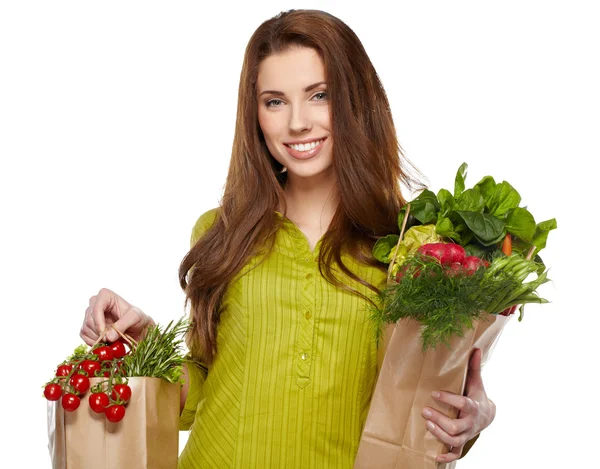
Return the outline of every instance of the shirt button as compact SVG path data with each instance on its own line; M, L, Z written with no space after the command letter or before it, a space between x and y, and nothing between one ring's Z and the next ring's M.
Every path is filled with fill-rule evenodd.
M307 353L303 353L301 354L301 358L303 361L307 360L308 356L308 354Z
M311 311L306 311L305 313L305 317L307 320L311 318L312 314L311 315Z
M306 279L310 280L313 276L311 273L309 273L306 275Z

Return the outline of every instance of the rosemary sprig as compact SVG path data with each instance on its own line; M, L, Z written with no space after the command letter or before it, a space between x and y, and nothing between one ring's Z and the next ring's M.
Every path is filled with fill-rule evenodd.
M124 363L128 377L154 377L164 379L172 383L179 382L182 372L182 365L184 360L182 347L184 342L182 336L187 332L191 325L187 319L181 318L174 325L172 320L163 330L159 324L149 328L144 339L139 342L132 352L124 357Z

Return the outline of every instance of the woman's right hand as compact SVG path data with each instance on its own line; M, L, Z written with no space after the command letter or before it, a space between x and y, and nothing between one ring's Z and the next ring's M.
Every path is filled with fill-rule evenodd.
M110 342L116 341L119 337L118 333L110 326L114 325L120 332L129 334L134 340L139 341L146 328L155 324L151 317L147 316L141 309L129 303L117 294L109 289L102 288L97 295L92 296L89 300L89 305L85 312L85 318L80 332L80 336L86 344L91 346L95 343L102 332L107 328L111 328L106 336L106 340Z

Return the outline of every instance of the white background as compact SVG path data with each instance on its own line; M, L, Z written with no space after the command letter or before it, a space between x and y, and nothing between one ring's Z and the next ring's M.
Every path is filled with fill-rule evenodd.
M600 104L598 63L599 19L591 1L470 1L386 2L371 1L349 7L347 2L233 2L33 1L4 1L0 7L0 229L3 381L2 387L3 467L50 467L46 430L46 402L41 396L41 385L51 377L56 365L80 342L78 334L89 297L105 286L114 290L162 323L183 315L183 294L176 279L179 263L187 251L191 229L199 214L217 205L225 182L234 129L239 75L247 40L261 22L288 8L323 8L346 22L360 37L387 91L400 141L409 158L427 175L433 189L452 188L456 169L464 161L469 162L468 186L487 174L512 182L538 221L557 217L559 229L551 233L543 256L554 280L540 291L552 304L527 308L524 322L510 321L483 375L488 394L497 404L498 414L460 468L593 467L597 462L598 411L597 362L598 305L595 300L598 224L597 208Z

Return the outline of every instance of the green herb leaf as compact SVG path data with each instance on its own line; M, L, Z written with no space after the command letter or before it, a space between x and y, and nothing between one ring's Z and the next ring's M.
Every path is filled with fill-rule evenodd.
M465 211L458 211L457 213L461 216L467 226L474 234L478 241L485 246L488 246L498 242L503 238L506 233L506 224L498 218L490 214Z
M157 325L149 328L145 336L130 353L123 358L124 363L128 376L155 377L174 383L178 382L182 374L183 356L183 336L192 326L184 317L174 324L172 320L164 329Z
M467 174L467 170L468 166L466 162L459 167L455 179L454 197L457 198L461 195L465 188L465 181Z

